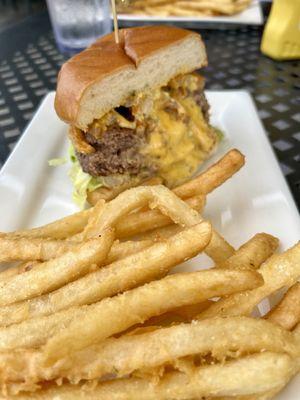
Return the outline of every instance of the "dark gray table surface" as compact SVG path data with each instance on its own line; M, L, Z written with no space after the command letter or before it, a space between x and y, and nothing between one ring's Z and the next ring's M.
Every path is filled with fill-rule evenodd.
M270 141L299 208L300 205L300 61L274 61L262 55L259 49L263 27L251 26L246 27L215 29L201 29L200 32L207 46L209 65L204 72L206 79L206 88L211 90L234 89L246 89L252 94ZM4 163L44 96L50 91L55 89L58 70L65 59L56 48L47 13L40 13L11 27L0 34L0 166Z

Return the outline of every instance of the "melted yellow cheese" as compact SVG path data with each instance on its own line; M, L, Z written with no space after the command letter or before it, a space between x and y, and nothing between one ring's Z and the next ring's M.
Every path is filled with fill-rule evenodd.
M203 88L202 79L195 75L190 74L173 79L169 84L169 91L159 88L134 94L126 103L126 107L130 107L134 118L133 122L129 121L113 109L100 120L94 122L94 127L98 129L99 135L103 134L109 125L116 124L122 128L137 129L141 127L147 130L147 143L140 151L151 160L157 170L157 174L163 178L168 186L172 187L181 183L194 174L201 163L214 148L216 141L216 136L205 119L200 108L195 101L193 97L187 94Z
M95 120L91 126L92 129L98 129L99 131L99 136L100 136L106 131L108 126L114 123L119 126L123 128L134 129L136 128L136 123L134 120L133 122L129 121L113 109L112 111L108 113L100 119L99 120Z
M199 165L205 158L205 154L213 148L215 141L210 132L210 128L205 120L199 107L192 98L176 99L181 112L181 119L164 110L166 104L164 99L159 97L154 103L152 115L156 122L156 129L151 133L148 144L144 150L146 154L155 159L155 163L158 168L158 173L166 182L168 186L173 186L182 182L196 172Z

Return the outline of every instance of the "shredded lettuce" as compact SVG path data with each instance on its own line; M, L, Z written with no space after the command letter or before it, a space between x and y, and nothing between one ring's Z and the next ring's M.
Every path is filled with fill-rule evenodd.
M55 158L48 161L48 165L51 166L55 167L58 166L62 165L67 163L67 159L64 157L62 158Z
M79 162L77 159L73 146L70 146L69 151L69 155L71 163L71 167L68 174L73 184L74 188L72 197L74 202L81 208L83 208L85 204L87 197L87 191L93 191L105 185L102 177L98 177L96 178L84 172L83 171Z
M217 136L219 142L221 142L225 137L225 135L223 131L219 128L214 126L213 128Z
M114 174L107 176L97 177L93 177L83 171L81 166L76 156L74 148L71 144L68 153L71 166L68 175L73 184L74 190L72 196L73 200L81 209L84 208L86 201L88 192L91 192L101 187L109 187L121 185L133 179L129 174ZM57 158L48 161L49 166L58 166L66 163L68 158Z

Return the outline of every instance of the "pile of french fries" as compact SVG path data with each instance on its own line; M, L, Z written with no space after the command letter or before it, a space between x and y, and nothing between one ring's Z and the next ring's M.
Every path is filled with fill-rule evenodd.
M224 15L233 15L241 12L249 6L252 0L119 0L118 4L118 10L120 13L124 13L166 17L171 16L194 17Z
M204 399L240 400L267 400L277 394L300 369L300 283L300 243L282 253L277 253L278 239L266 233L258 233L236 250L201 216L207 195L234 175L244 164L244 156L237 150L231 150L221 159L197 177L171 191L162 185L146 185L126 190L108 201L100 199L91 208L38 228L0 234L0 258L2 262L20 262L0 273L0 386L2 399L24 399L171 400ZM203 251L211 258L211 264L194 272L168 274L176 265L197 255ZM254 319L252 312L261 301L282 288L289 288L282 301L265 316Z

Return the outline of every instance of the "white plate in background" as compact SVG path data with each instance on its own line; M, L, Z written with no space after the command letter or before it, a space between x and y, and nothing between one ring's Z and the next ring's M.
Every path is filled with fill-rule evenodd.
M263 25L263 16L259 0L254 0L249 6L249 7L240 13L230 16L202 16L188 17L170 16L166 17L158 16L136 15L132 14L126 14L118 13L118 20L124 22L148 22L146 23L158 22L167 23L165 22L174 23L180 23L184 24L193 23L193 27L197 23L211 23L232 24Z
M261 123L250 95L244 91L208 91L207 95L212 111L212 123L223 130L226 136L215 155L202 167L205 168L218 159L231 148L238 148L246 157L246 165L232 178L208 196L206 208L204 214L231 244L237 247L259 232L266 232L277 236L281 241L282 250L296 243L300 238L300 221L297 209ZM41 225L78 210L71 200L72 187L67 176L68 166L48 167L48 159L65 156L67 152L67 126L56 115L54 109L54 92L47 95L12 153L0 172L0 231L7 231ZM300 386L299 375L275 400L299 400ZM203 257L197 257L185 264L188 269L196 269L206 261Z

